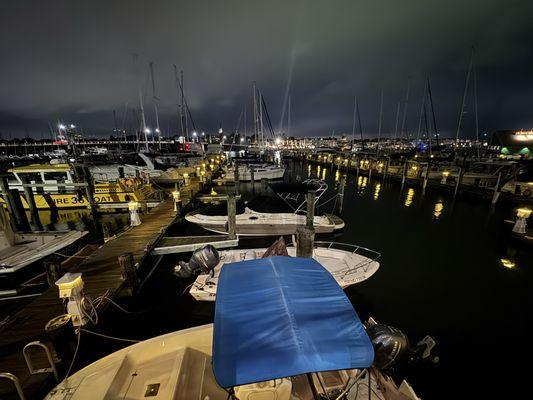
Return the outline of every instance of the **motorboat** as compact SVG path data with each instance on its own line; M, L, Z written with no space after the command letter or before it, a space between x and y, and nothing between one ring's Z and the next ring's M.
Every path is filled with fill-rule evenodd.
M335 279L340 287L344 289L352 285L365 281L376 273L380 266L379 261L380 253L357 245L335 242L315 241L312 258L321 264ZM262 258L267 252L268 248L256 248L254 249L241 249L229 250L220 252L220 259L216 266L207 273L198 275L189 292L196 301L215 301L219 277L223 264ZM296 247L290 245L286 247L287 256L296 257Z
M9 189L15 189L19 190L21 202L26 210L30 208L23 194L25 180L34 186L33 190L35 202L38 209L63 208L87 208L89 203L83 187L76 180L76 175L73 165L61 163L59 164L34 164L8 169L14 179L8 181ZM120 178L115 181L97 181L94 185L94 199L97 204L102 205L114 206L132 201L142 202L152 198L154 194L153 189L140 178ZM4 199L0 199L0 204L4 203Z
M227 180L234 180L235 174L235 168L238 168L239 181L248 182L252 180L252 173L255 181L260 181L264 179L272 180L283 179L285 171L285 167L264 163L256 164L258 163L247 163L245 164L237 164L237 166L230 166L224 169L225 174L223 179Z
M22 283L43 272L42 263L46 258L58 253L62 254L69 253L69 249L77 246L88 233L87 231L51 231L29 232L14 232L11 227L8 215L3 206L0 205L0 296L10 296L18 293ZM40 267L38 272L33 270Z
M410 385L401 377L399 386L384 370L412 352L403 333L383 325L363 325L349 300L330 274L316 260L288 257L272 257L227 264L222 269L214 323L163 335L131 345L94 362L63 380L46 396L45 400L110 399L164 399L183 400L198 399L223 400L232 399L245 400L274 399L278 400L361 399L412 400L419 399ZM419 345L411 358L418 358L429 345Z
M260 196L245 204L240 204L237 209L236 220L236 234L243 236L275 236L295 234L297 227L305 225L306 221L305 211L307 204L304 196L307 191L312 189L316 191L315 206L327 189L327 184L323 181L309 179L299 184L293 184L290 189L274 189L277 195L276 197ZM217 207L211 207L192 211L184 217L187 221L198 225L209 231L223 234L227 233L228 218L226 204L222 204ZM344 221L334 214L326 214L313 217L313 225L316 233L329 233L344 228Z

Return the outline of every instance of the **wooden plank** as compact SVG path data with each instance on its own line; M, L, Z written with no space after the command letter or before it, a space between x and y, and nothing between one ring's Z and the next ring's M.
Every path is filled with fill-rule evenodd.
M217 248L228 248L238 246L238 239L230 239L228 235L211 235L209 236L197 236L175 237L164 237L152 251L151 255L159 255L181 253L194 251L205 246L205 245L209 244Z

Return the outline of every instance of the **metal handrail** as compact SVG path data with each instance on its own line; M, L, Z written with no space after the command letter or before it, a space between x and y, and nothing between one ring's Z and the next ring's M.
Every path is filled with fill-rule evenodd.
M321 241L315 241L314 244L315 249L318 248L335 249L340 250L347 251L346 248L350 249L352 254L358 254L368 259L362 261L358 264L352 267L347 267L343 269L330 273L334 276L340 276L344 277L350 274L355 272L361 268L365 268L373 262L374 262L381 257L381 253L361 246L352 244L339 242ZM368 254L364 254L365 251Z
M59 375L53 358L50 349L43 343L39 341L35 341L29 343L24 346L23 351L23 355L30 373L32 375L47 373L53 373L56 380L59 382ZM47 358L49 363L49 367L45 368L35 369L33 366L30 355L28 353L28 347L39 347L44 349Z
M10 380L14 385L17 393L20 399L21 400L25 400L25 397L22 388L18 379L14 374L8 373L0 373L0 378L2 378Z

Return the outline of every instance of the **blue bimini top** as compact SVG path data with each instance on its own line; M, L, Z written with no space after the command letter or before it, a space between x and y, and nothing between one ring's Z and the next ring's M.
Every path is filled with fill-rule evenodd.
M223 266L218 282L214 327L213 358L214 375L219 385L225 388L312 372L370 367L373 361L374 353L371 342L359 318L346 295L328 271L313 259L275 256L270 258L258 259L227 264Z

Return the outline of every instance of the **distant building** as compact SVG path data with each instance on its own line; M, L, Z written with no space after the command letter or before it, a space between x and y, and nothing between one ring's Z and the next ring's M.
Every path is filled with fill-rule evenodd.
M529 158L533 156L533 131L522 131L501 130L493 132L488 145L489 150L493 151L505 156L520 156L525 158Z

